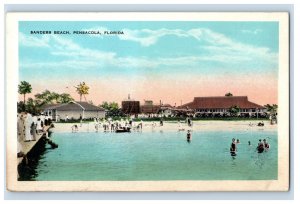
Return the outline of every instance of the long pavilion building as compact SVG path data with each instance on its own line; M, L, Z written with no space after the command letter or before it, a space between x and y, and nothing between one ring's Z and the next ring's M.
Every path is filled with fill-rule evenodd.
M187 109L191 109L193 110L197 113L212 114L221 114L228 113L231 107L238 107L239 109L239 113L243 115L246 114L252 116L250 115L257 114L263 114L267 112L266 108L253 102L249 101L247 96L214 96L210 97L194 97L194 100L191 102L178 107L178 108Z

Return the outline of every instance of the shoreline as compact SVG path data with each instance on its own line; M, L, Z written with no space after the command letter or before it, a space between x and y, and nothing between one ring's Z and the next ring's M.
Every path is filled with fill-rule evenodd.
M258 121L248 120L250 121L193 121L192 127L190 127L184 122L179 123L174 121L165 121L161 127L159 122L150 122L144 121L142 131L151 131L155 130L166 131L177 131L180 129L183 131L191 130L194 131L226 131L224 130L235 131L277 131L277 124L272 125L268 122L264 121L264 126L257 126ZM54 127L51 131L55 133L56 132L62 133L67 132L71 133L73 124L78 126L78 132L96 132L95 122L90 122L88 123L84 122L81 127L79 123L54 123ZM99 127L98 132L104 132L103 123L99 123ZM133 127L137 126L141 122L133 122ZM249 124L256 124L251 127Z

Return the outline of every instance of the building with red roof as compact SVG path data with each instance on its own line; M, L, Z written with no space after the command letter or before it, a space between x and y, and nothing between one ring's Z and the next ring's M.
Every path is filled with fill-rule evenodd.
M211 97L195 97L193 101L191 102L178 107L176 108L187 109L191 109L195 111L197 113L208 113L217 114L217 113L221 114L228 113L231 108L236 106L239 110L239 114L243 114L247 113L249 115L258 113L263 114L267 112L266 108L253 102L249 101L247 96L213 96Z

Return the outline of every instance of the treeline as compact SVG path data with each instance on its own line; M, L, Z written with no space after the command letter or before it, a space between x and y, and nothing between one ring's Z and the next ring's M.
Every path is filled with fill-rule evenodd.
M21 81L21 82L18 86L18 93L22 95L23 95L23 101L19 101L17 104L17 109L18 113L25 111L26 111L32 114L39 114L43 106L49 104L63 103L67 103L74 100L70 95L71 94L63 93L61 94L47 90L46 90L41 93L35 94L33 99L32 97L28 98L26 102L26 94L28 94L32 92L32 85L25 81Z
M32 92L32 88L31 84L25 81L21 81L21 82L18 86L18 93L23 95L23 101L17 102L17 109L18 113L26 111L32 114L39 114L42 110L43 106L53 104L64 103L68 103L75 100L73 99L70 94L64 93L61 94L47 90L46 90L41 93L35 94L33 99L31 97L26 100L26 94L30 94ZM119 107L118 103L114 102L104 102L97 106L104 108L106 112L107 117L117 118L126 117L126 115L122 112L120 107ZM76 90L80 97L80 102L83 96L86 101L85 95L89 94L89 88L84 81L79 84L80 85L75 86ZM93 104L90 100L88 103Z
M41 111L43 106L45 105L61 103L67 103L75 100L69 95L71 94L64 93L60 94L55 92L51 92L48 90L46 90L41 93L34 95L34 98L28 98L27 101L21 101L17 103L18 111L19 112L26 111L32 114L39 114Z

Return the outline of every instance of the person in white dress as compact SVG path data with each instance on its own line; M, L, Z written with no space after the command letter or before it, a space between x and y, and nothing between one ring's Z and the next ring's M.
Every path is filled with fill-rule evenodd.
M21 114L19 114L17 120L17 153L19 153L23 151L23 149L21 143L24 139L24 126L23 115Z
M33 140L33 138L31 134L31 125L33 121L32 122L32 117L30 113L28 113L26 114L25 125L25 141L29 141Z

